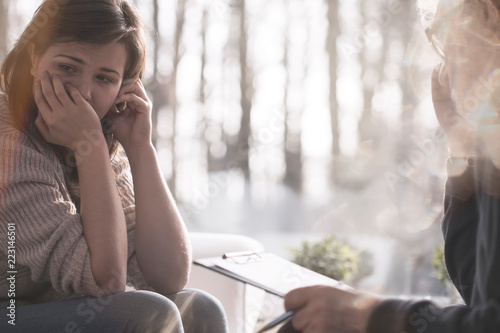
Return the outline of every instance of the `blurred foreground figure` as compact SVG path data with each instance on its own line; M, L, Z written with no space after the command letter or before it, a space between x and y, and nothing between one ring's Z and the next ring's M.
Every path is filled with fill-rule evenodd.
M285 298L286 310L297 309L291 323L295 329L309 333L315 332L424 333L485 333L500 332L500 81L500 0L441 0L438 6L433 24L426 30L427 36L443 61L432 75L432 89L435 112L441 126L447 135L450 155L447 163L448 175L444 205L444 216L442 227L445 243L445 260L450 277L465 301L465 305L458 305L441 308L426 300L417 301L413 300L383 299L357 291L341 285L337 287L316 286L293 290Z

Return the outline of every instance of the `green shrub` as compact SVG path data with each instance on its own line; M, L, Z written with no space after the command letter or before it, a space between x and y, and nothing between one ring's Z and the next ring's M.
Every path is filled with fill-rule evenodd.
M434 253L433 262L433 267L435 271L437 277L443 284L444 285L450 284L451 282L446 267L444 257L444 250L442 246L437 246L435 249Z
M444 257L444 250L442 246L437 246L434 251L433 258L433 267L437 278L440 280L443 285L443 291L445 296L449 297L450 301L450 304L454 304L459 303L463 304L464 302L461 296L458 291L455 287L450 277L446 268Z
M290 249L292 256L292 261L297 264L316 272L340 281L345 281L354 280L359 281L363 278L371 274L372 270L371 260L372 260L371 254L359 251L353 248L345 242L338 239L334 236L326 236L317 242L311 243L304 241L300 247L296 249Z

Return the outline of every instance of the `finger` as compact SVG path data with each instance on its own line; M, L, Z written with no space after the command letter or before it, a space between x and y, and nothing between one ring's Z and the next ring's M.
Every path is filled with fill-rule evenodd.
M310 315L312 314L307 313L307 309L303 308L302 309L295 312L291 320L291 321L293 328L299 331L304 331L309 327L312 320L313 320L313 316Z
M74 104L73 100L70 97L63 84L61 79L59 75L54 75L52 81L55 93L55 94L59 100L63 107L68 107Z
M344 325L341 325L342 320L340 319L340 315L334 311L332 311L328 308L321 308L317 306L310 306L296 312L292 319L292 326L296 329L303 332L334 332L332 328L336 327L340 330L337 332L347 332L348 327Z
M41 86L43 95L51 109L56 112L62 108L62 106L58 98L55 93L52 81L48 73L46 72L42 74L41 79Z
M44 120L42 114L41 116L40 112L35 120L35 125L41 134L47 141L48 137L49 139L50 131Z
M83 97L80 93L78 89L72 85L71 84L67 84L66 87L67 91L69 94L69 95L73 101L73 103L77 105L88 104L88 103Z
M301 287L303 288L298 288L291 291L285 295L284 300L284 306L287 311L291 310L295 310L299 308L304 307L309 302L310 296L312 292L312 287Z
M122 87L130 86L137 82L138 79L136 78L128 78L122 81Z
M42 91L41 82L39 81L35 83L34 95L34 99L37 106L38 116L42 119L38 121L42 121L44 122L39 124L43 125L43 128L47 128L48 133L48 129L47 122L51 120L54 116L53 111L47 101Z
M49 105L46 100L45 95L44 97L42 90L41 83L42 82L38 81L35 83L34 92L34 99L36 104L37 104L39 111L47 113L48 112L52 112Z
M138 79L137 82L137 83L139 87L139 91L138 96L139 96L145 100L149 100L149 99L147 95L146 90L142 81L143 80Z
M115 107L111 111L118 113L125 110L127 106L126 102L120 101L120 97L121 98L125 95L129 94L133 94L136 89L135 86L135 79L128 79L123 81L122 85L115 101Z
M135 94L129 93L131 94L126 94L120 95L116 98L115 103L116 104L120 104L124 102L127 102L127 104L132 103L146 104L146 103L142 98Z
M134 94L140 97L145 100L149 100L144 86L141 80L139 79L129 79L125 80L119 93L119 96L127 94Z
M133 93L136 88L135 83L136 85L136 79L132 78L130 78L123 81L119 92L119 95L124 94L128 94Z
M125 107L123 110L119 110L120 112L121 113L130 109L134 109L140 113L142 113L149 110L148 103L143 99L139 96L135 94L127 94L120 96L115 100L115 104L120 105L118 104L125 103L126 103Z

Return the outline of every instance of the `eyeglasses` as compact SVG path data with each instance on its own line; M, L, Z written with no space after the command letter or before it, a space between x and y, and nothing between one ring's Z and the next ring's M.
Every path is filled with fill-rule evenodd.
M227 253L222 256L223 259L228 259L233 261L234 263L239 264L245 264L251 262L258 262L263 260L263 259L258 253L251 251L241 251L239 252Z
M433 48L440 57L444 59L445 57L445 50L444 52L445 44L442 42L446 40L450 32L449 28L452 22L456 21L459 17L459 15L463 10L463 5L460 5L449 11L444 16L437 18L431 26L425 30L426 36Z
M441 42L437 37L432 26L425 30L426 37L436 53L442 58L445 59L444 48Z

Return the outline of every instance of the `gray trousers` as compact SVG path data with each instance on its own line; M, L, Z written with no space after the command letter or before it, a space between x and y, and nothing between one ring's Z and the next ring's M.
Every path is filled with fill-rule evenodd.
M8 323L7 309L0 309L0 332L45 333L83 333L87 332L118 333L147 333L151 332L174 333L188 332L195 333L228 333L227 322L223 308L219 301L208 293L194 289L186 289L178 293L166 297L157 293L146 291L130 291L99 298L86 297L54 302L16 307L15 326Z

